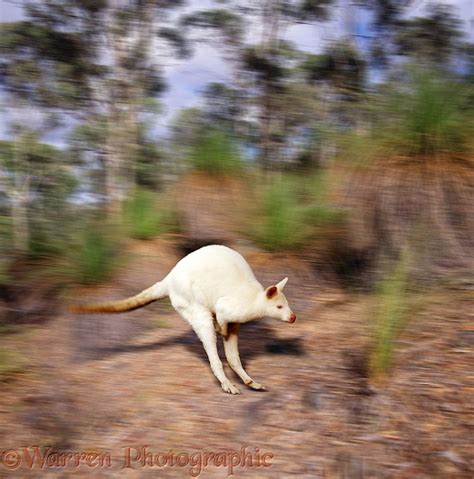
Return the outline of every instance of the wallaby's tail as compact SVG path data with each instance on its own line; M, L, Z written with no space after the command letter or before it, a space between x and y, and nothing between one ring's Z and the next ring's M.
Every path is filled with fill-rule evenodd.
M147 305L159 299L166 297L168 293L166 282L162 281L155 284L149 288L134 296L126 299L116 301L87 305L72 305L68 308L71 312L80 313L118 313L125 312L137 309Z

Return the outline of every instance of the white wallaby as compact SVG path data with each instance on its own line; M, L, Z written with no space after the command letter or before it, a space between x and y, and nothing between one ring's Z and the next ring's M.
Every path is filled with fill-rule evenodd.
M226 393L238 394L239 390L226 376L218 354L216 342L216 331L223 336L226 359L230 366L248 387L258 390L265 390L263 386L252 379L242 367L238 349L239 324L266 316L290 323L296 321L296 316L291 310L283 293L288 277L276 284L265 289L257 280L249 264L238 252L221 245L210 245L194 251L179 261L165 278L134 297L119 301L94 305L76 305L71 308L74 312L91 313L124 312L139 308L169 295L173 307L192 327L202 342L210 362L211 369Z

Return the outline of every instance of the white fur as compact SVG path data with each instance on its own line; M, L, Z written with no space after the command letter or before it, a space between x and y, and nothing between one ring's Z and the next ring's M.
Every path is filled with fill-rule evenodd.
M255 389L265 388L251 379L242 367L238 351L238 333L240 324L266 316L292 323L295 318L282 291L287 281L288 277L276 284L276 293L269 299L266 292L275 287L270 287L265 290L255 277L248 263L239 253L227 247L219 245L210 245L197 250L180 260L165 278L150 288L153 295L158 298L168 295L174 308L192 327L202 342L208 356L213 373L220 382L224 391L238 395L238 389L227 379L217 352L216 339L216 329L224 338L224 346L226 357L230 366L247 385Z

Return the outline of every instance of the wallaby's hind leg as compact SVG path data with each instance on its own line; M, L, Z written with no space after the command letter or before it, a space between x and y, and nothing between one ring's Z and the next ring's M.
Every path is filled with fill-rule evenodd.
M223 366L218 354L216 340L216 336L214 328L212 313L201 307L193 307L180 312L183 316L191 325L201 341L208 357L212 371L221 384L223 390L231 394L238 394L240 393L237 387L231 383L224 373Z
M224 337L224 347L227 360L230 366L242 380L246 385L256 390L265 390L265 387L255 381L247 374L242 365L241 362L238 349L238 337L240 325L239 323L228 323L228 333L226 337Z

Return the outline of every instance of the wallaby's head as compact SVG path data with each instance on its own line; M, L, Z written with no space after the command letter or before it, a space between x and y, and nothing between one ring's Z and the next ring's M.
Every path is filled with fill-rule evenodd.
M286 278L275 285L268 287L265 291L265 315L269 317L291 323L295 322L296 316L292 311L284 294L283 295L283 290L289 278Z

